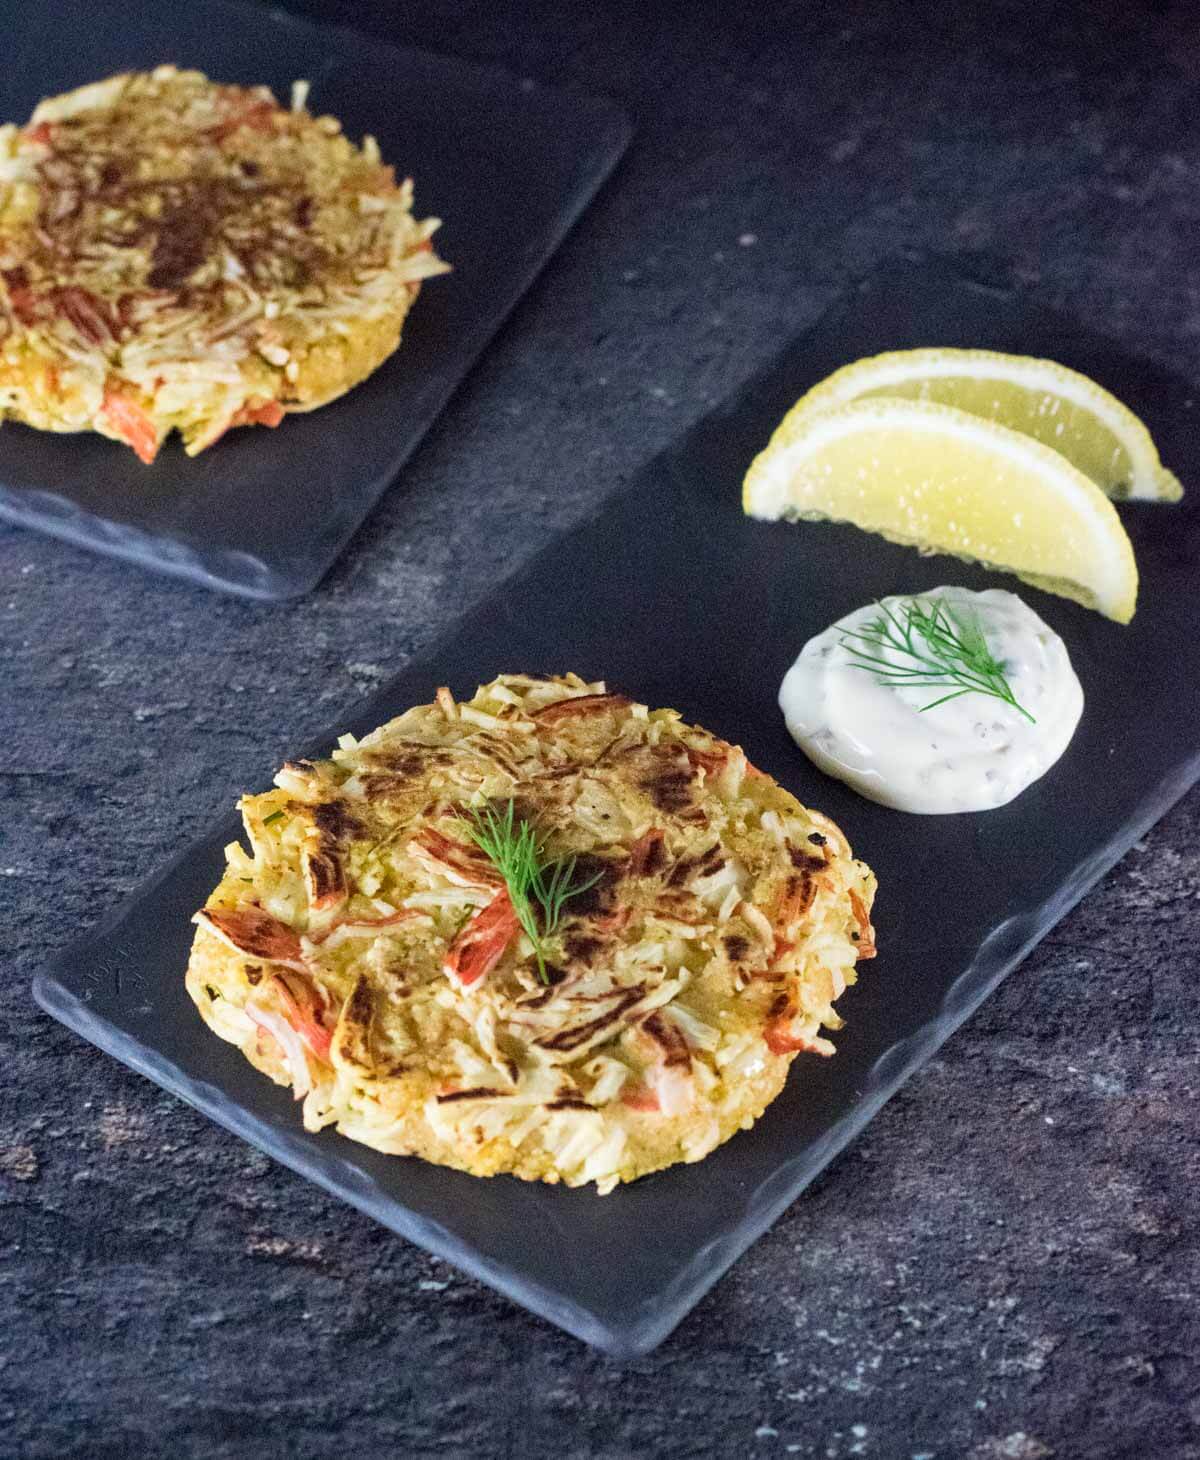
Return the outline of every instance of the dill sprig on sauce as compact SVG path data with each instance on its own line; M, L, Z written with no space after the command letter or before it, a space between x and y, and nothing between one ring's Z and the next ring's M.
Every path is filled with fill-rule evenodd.
M600 880L600 872L585 881L574 883L576 856L545 858L545 842L530 822L516 815L514 803L510 800L502 812L490 804L481 809L468 807L464 818L469 834L504 879L518 923L532 944L537 962L539 982L547 983L544 939L558 928L566 902L592 887Z
M1017 701L1000 662L991 654L979 617L972 609L953 607L942 596L929 602L912 597L895 611L880 602L880 614L860 629L846 631L840 642L857 666L874 674L880 684L893 687L948 689L947 693L920 707L921 713L967 694L978 693L999 699L1036 724L1035 717ZM910 667L872 653L871 649L893 653L913 661Z

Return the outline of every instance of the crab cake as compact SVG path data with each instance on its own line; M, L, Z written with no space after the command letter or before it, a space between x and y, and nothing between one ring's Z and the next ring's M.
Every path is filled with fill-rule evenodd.
M286 764L271 791L241 801L250 851L231 843L224 878L199 914L186 985L205 1022L278 1083L292 1086L310 1130L328 1126L382 1151L417 1156L482 1176L506 1171L526 1179L612 1187L677 1162L698 1160L756 1119L781 1090L796 1055L833 1055L826 1031L841 1027L833 1005L874 947L870 913L876 882L836 827L751 766L742 751L667 710L653 710L571 674L556 679L504 674L459 704L447 689L359 741L345 735L329 760Z
M412 217L412 182L397 183L370 136L356 148L332 117L313 117L305 108L306 84L296 83L291 110L280 107L268 89L215 84L200 73L162 65L151 73L121 74L41 102L26 127L0 126L0 415L46 431L95 431L127 444L148 463L170 431L179 430L189 455L204 450L234 425L278 425L285 413L318 408L364 379L399 346L402 324L424 278L447 269L430 247L439 220Z

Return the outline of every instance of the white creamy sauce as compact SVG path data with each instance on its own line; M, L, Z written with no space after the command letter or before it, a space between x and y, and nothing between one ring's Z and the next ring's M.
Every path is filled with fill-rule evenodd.
M875 603L853 612L807 643L781 684L779 700L790 734L821 770L848 783L866 797L899 810L928 814L976 811L1004 805L1042 775L1064 754L1082 713L1083 694L1062 640L1014 594L996 589L978 593L952 586L916 596L923 605L942 599L949 606L973 611L1018 703L1033 716L1033 723L1004 700L973 691L930 709L923 708L954 689L884 684L852 656L845 637L880 617ZM852 640L848 643L901 669L913 668L913 660L896 651ZM902 614L909 596L882 600L895 613Z

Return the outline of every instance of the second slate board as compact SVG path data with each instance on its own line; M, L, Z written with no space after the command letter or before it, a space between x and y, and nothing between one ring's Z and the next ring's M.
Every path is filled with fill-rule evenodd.
M846 1021L834 1059L801 1058L765 1118L694 1166L678 1166L608 1195L468 1176L413 1160L383 1156L329 1132L304 1133L293 1101L203 1028L183 988L193 913L218 879L236 822L230 817L133 897L106 926L59 957L35 987L42 1005L81 1034L320 1185L583 1339L620 1356L651 1349L1073 904L1200 775L1200 487L1189 473L1200 443L1189 387L1010 292L973 285L944 265L903 264L865 284L585 526L552 545L421 661L295 754L327 753L338 731L363 733L448 683L462 697L501 670L576 671L656 705L668 705L744 747L752 761L837 821L880 877L875 916L880 952L838 1006ZM958 343L1048 355L1091 374L1142 413L1189 493L1181 506L1122 506L1143 574L1139 610L1126 629L1068 602L1020 586L1022 595L1066 641L1087 696L1082 724L1061 763L1010 806L977 816L911 817L868 803L813 769L787 737L774 698L784 669L807 638L867 599L955 582L974 588L1019 584L945 558L925 558L849 527L747 522L739 508L742 471L788 406L815 381L847 360L884 349Z
M206 71L214 80L268 85L286 104L294 78L311 81L310 110L339 117L349 138L376 135L385 161L415 180L415 212L444 219L435 244L455 272L426 283L407 322L400 350L361 386L313 414L289 416L278 430L238 430L195 459L174 439L147 468L126 448L95 435L53 435L14 425L0 426L0 516L93 549L245 597L290 598L314 587L406 462L453 392L582 212L625 148L630 129L609 102L534 86L501 72L320 27L259 5L122 3L61 0L33 7L0 0L0 122L25 120L39 99L119 71L150 68L165 60ZM62 44L71 35L88 37L84 47Z

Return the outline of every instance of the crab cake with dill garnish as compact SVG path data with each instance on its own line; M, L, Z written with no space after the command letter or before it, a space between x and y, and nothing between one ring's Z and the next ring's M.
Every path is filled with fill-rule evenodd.
M667 710L653 710L579 679L504 675L457 703L447 689L358 742L346 735L329 760L286 764L271 791L241 801L249 847L229 845L225 876L197 918L186 985L206 1023L276 1081L294 1088L309 1130L331 1125L355 1141L474 1172L611 1187L680 1161L696 1161L755 1120L782 1089L793 1059L833 1055L834 1003L874 948L870 912L876 883L835 826L750 765L742 751Z
M215 84L200 73L163 66L151 72L119 75L41 102L26 127L0 126L0 416L53 432L95 431L125 443L149 463L166 436L178 429L189 455L206 449L232 426L278 424L287 412L312 410L342 394L374 371L398 347L403 322L423 279L446 270L429 243L439 220L413 218L411 181L398 184L371 137L354 147L331 116L314 117L305 109L306 85L297 82L290 110L280 106L267 88Z

